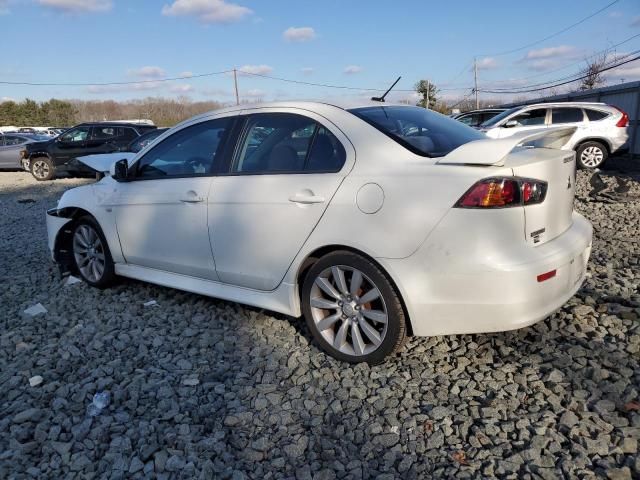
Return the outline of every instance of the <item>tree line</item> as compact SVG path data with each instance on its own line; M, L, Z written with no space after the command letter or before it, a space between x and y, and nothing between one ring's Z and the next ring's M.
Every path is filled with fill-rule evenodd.
M0 125L21 127L28 126L68 127L84 122L135 119L150 119L158 126L171 126L195 115L222 107L221 103L214 101L193 101L185 97L173 99L150 97L145 99L122 101L106 100L102 101L92 100L63 100L53 99L43 102L39 102L29 99L20 102L6 101L0 103Z

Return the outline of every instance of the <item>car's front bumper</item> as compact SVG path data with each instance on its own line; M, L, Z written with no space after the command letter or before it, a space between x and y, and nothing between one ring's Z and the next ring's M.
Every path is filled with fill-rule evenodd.
M534 247L523 244L521 254L511 257L510 262L481 267L477 259L469 259L468 268L447 269L446 264L431 268L426 253L429 249L428 242L411 257L383 262L397 280L410 317L413 334L421 336L478 333L512 330L530 325L545 318L558 309L571 298L583 283L591 250L592 226L584 217L574 212L572 226L562 234L542 245ZM557 271L555 276L540 283L537 276L553 270ZM454 251L444 255L455 255Z
M48 240L48 246L51 257L54 261L59 262L58 253L56 250L57 245L56 244L61 229L71 221L71 218L65 217L64 209L59 209L55 208L47 211L46 216L46 221Z

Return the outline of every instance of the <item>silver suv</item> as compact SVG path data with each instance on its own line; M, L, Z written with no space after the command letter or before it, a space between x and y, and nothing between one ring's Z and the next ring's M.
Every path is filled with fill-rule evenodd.
M602 103L574 102L543 103L511 108L482 124L480 129L492 138L504 138L520 132L537 130L544 128L567 126L576 126L577 130L562 149L576 151L577 165L586 169L592 169L601 166L611 154L627 151L624 147L628 139L627 128L629 121L628 115L619 108Z

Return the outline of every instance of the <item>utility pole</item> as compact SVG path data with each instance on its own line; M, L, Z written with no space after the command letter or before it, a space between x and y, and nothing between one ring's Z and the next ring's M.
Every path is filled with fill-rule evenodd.
M235 90L236 104L237 105L239 105L239 95L238 88L237 75L237 71L234 67L233 71L234 81Z
M479 109L478 87L477 78L477 60L475 56L474 59L474 82L475 102L475 110Z
M429 96L430 84L429 80L426 80L427 85L426 92L426 97L425 108L428 109L429 109L429 103L430 99Z

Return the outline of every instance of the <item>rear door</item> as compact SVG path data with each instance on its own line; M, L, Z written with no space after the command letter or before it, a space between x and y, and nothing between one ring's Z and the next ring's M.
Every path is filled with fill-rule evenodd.
M218 277L225 283L261 290L273 290L279 285L293 260L320 219L353 161L354 153L344 135L326 119L306 111L302 114L280 109L262 109L247 112L228 174L214 178L209 199L209 229Z
M584 131L587 127L588 123L582 108L572 107L555 107L551 109L550 123L552 127L573 126L577 127L576 131L566 144L567 149L571 149L577 140L584 137Z
M118 138L122 135L123 128L115 126L93 126L91 129L91 133L86 145L85 154L109 153L119 150Z

